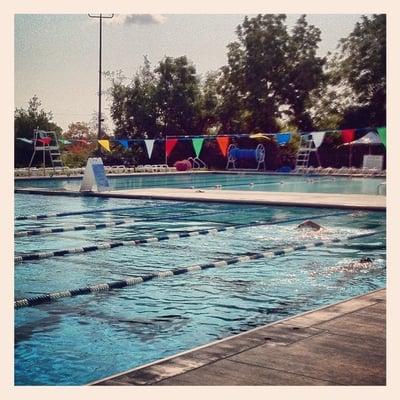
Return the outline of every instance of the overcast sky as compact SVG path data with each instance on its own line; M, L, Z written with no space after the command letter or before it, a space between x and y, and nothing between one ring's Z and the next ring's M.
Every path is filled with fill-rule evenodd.
M65 130L70 122L90 120L93 112L97 112L99 24L97 19L90 19L87 15L73 14L20 14L15 16L15 107L27 107L28 100L35 94L39 97L45 110L53 112L55 122ZM198 73L203 74L208 71L217 69L226 63L226 45L236 38L235 29L243 20L244 16L239 14L155 15L146 14L138 15L117 15L103 25L103 71L122 70L126 76L132 76L143 63L143 56L147 55L153 67L166 55L175 57L185 55L195 64ZM360 18L360 14L341 14L319 15L307 15L307 20L321 29L322 40L320 44L319 55L323 56L335 49L340 39L347 36L353 29L355 24ZM292 27L299 15L291 15L287 19L288 26ZM103 109L108 110L110 102L103 98ZM109 86L103 78L103 89Z

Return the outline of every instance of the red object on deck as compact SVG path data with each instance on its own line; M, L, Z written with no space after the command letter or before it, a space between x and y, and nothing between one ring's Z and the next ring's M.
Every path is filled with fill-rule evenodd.
M190 161L186 160L183 160L175 162L174 167L175 167L177 171L187 171L191 169L192 167Z

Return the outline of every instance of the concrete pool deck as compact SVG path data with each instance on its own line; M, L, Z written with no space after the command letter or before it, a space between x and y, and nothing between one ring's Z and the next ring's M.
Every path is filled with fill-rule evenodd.
M386 196L377 195L355 194L315 193L281 192L244 191L222 190L176 189L178 188L156 188L117 190L99 193L95 192L85 193L84 194L78 191L73 191L39 188L16 188L15 193L46 194L54 195L91 196L118 198L171 200L176 201L215 202L231 203L286 206L358 209L363 210L382 211L386 210Z
M229 385L308 385L386 385L386 289L381 289L370 293L254 329L169 358L94 382L89 385L125 386L134 385L168 385L172 386Z

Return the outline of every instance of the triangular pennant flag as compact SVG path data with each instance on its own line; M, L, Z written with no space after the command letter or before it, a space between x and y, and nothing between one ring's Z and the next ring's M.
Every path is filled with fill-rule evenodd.
M178 141L178 139L166 139L166 156L168 157L171 152L175 146Z
M346 129L348 130L343 130L341 131L342 137L343 142L346 143L352 142L355 138L355 129Z
M322 143L324 139L325 135L326 132L311 132L312 137L314 144L316 148L319 148Z
M144 140L148 156L149 159L151 159L153 150L153 148L155 140L146 139L148 140Z
M217 136L216 140L223 155L224 155L225 158L227 154L227 149L229 142L229 137L227 136Z
M17 138L18 140L31 144L33 143L33 141L25 138Z
M130 148L129 147L129 141L126 139L119 139L118 142L126 149Z
M41 138L37 139L37 140L45 145L49 145L52 139L50 138L52 137L45 137Z
M377 128L378 133L381 140L385 147L386 147L386 127L379 127L381 128Z
M63 144L67 144L65 145L72 144L72 142L68 140L64 139L59 139L59 143L60 142Z
M204 139L205 138L193 138L192 141L193 146L195 151L196 157L199 157L199 155L201 151L203 145Z
M289 133L278 133L277 136L277 141L279 145L284 145L289 142L291 138L291 134Z
M98 140L98 143L104 148L108 151L110 152L111 151L110 149L109 140L103 139L105 140Z

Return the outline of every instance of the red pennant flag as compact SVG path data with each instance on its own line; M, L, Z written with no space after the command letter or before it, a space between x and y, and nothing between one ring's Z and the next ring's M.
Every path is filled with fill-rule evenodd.
M346 143L352 142L355 138L355 129L346 129L348 130L343 130L341 131L342 137L343 142Z
M227 136L217 136L216 139L220 149L225 158L227 154L227 148L229 144L229 137Z
M178 139L166 139L166 156L168 157L171 152L175 146L178 141Z
M52 137L46 137L42 138L36 139L40 142L45 145L49 145L52 139L50 138Z

